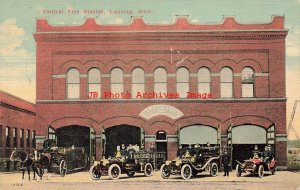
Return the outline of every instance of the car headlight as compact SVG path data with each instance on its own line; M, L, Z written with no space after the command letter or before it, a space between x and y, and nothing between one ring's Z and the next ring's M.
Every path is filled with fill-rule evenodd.
M177 165L175 166L179 166L182 162L182 161L178 159L178 161L177 159L175 164Z
M256 167L255 163L252 167L254 170Z
M95 161L93 165L95 166L101 163L99 161Z
M167 165L170 165L171 163L172 162L168 160L164 163Z
M110 162L107 160L103 160L102 163L103 166L105 166Z

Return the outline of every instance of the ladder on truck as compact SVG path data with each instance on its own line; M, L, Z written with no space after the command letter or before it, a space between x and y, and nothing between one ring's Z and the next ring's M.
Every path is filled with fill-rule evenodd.
M298 102L300 102L300 100L295 100L295 101L292 112L288 127L287 131L287 135L289 135L291 131L294 132L294 133L296 137L296 139L299 139L299 136L297 132L293 126L292 124L294 119L295 114Z

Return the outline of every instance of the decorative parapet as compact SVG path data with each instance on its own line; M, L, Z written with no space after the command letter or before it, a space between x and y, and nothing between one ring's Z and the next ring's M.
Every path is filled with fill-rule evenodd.
M176 16L175 22L172 24L146 24L143 19L143 17L132 17L131 21L126 25L102 25L98 24L95 18L87 18L82 25L64 26L50 25L47 19L37 19L36 28L36 33L45 32L60 32L58 33L65 32L106 32L129 31L167 31L196 31L225 30L223 31L230 30L284 30L284 16L273 16L271 23L253 23L243 24L236 21L234 17L225 17L222 24L210 24L190 23L187 16Z

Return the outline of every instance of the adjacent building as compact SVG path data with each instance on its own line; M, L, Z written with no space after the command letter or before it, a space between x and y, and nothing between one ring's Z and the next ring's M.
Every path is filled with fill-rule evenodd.
M36 115L35 104L26 101L5 92L0 91L0 140L1 144L0 149L0 171L6 171L19 169L17 167L17 162L10 162L9 159L14 148L23 149L29 153L33 153L33 149L31 149L36 147L35 137L36 135Z

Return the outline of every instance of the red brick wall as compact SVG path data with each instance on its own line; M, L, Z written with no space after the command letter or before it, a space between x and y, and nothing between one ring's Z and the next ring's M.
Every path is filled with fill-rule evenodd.
M146 135L153 135L159 130L164 130L169 135L175 135L180 127L195 124L205 124L214 127L221 127L221 133L225 136L229 125L253 124L267 128L275 122L277 134L286 134L285 101L285 37L288 33L284 30L284 22L283 17L275 17L271 24L239 24L232 18L225 19L222 25L191 25L183 18L178 18L174 25L168 26L147 25L140 19L134 19L131 25L125 26L99 26L91 18L82 26L75 27L61 26L51 26L44 20L37 20L37 32L42 32L34 35L37 42L37 95L38 131L39 135L44 135L47 126L51 125L55 128L75 124L85 126L93 126L97 135L101 135L101 127L105 128L120 124L128 124L143 127ZM62 101L66 99L66 80L64 76L69 68L74 67L78 69L81 75L87 75L89 69L93 67L99 68L102 75L108 75L113 68L120 67L125 74L131 74L134 67L142 67L147 75L145 79L145 89L149 92L154 90L153 78L152 74L157 67L164 67L169 75L168 80L168 92L176 92L176 69L182 66L186 67L190 73L190 90L197 93L197 77L194 77L200 67L207 67L211 72L211 91L215 100L196 101L172 100L159 101L155 100L121 101ZM175 120L165 116L157 116L148 120L140 117L139 113L147 107L156 104L166 104L176 107L185 115ZM220 100L220 71L224 66L232 68L234 75L234 100ZM241 100L241 70L247 66L253 68L256 74L254 85L255 97L250 100ZM80 100L87 100L87 77L80 77ZM286 154L278 150L287 147L279 143L276 150L280 165L286 163ZM102 76L101 92L110 91L109 77ZM124 77L124 91L131 92L131 77ZM168 143L168 155L173 156L177 147L176 143ZM73 33L58 33L63 31L73 31ZM79 33L83 31L99 33ZM55 33L50 34L44 33L50 31ZM59 74L59 78L51 77ZM237 28L244 31L237 32ZM149 32L136 32L143 30ZM156 32L161 30L165 32Z

